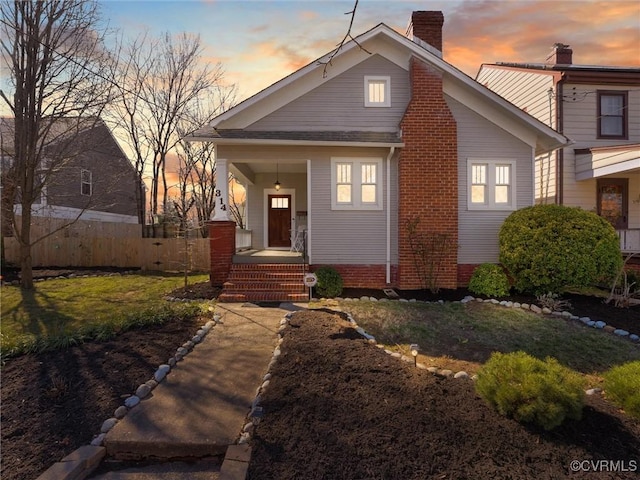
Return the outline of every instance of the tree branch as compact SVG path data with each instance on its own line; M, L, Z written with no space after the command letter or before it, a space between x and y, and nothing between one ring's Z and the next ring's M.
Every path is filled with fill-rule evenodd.
M327 78L327 71L329 66L331 65L334 58L342 49L347 40L351 40L363 51L370 55L372 53L365 48L353 37L351 33L359 0L355 0L354 8L350 11L345 13L345 15L351 15L351 17L348 29L346 33L339 44L338 44L336 49L332 52L327 61L318 61L318 65L324 65L323 72L323 78Z

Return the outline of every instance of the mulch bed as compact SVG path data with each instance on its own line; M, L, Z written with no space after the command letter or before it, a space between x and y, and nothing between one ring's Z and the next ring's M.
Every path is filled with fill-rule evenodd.
M272 371L272 377L261 402L265 415L257 426L252 441L253 451L248 478L253 479L476 479L480 478L531 479L584 478L585 472L572 473L571 460L621 460L629 471L633 466L631 459L640 462L640 423L629 418L598 396L588 397L581 421L571 421L550 432L525 426L495 413L474 392L473 382L468 379L441 378L390 356L367 342L342 318L336 314L299 312L292 317L281 347L282 353ZM593 473L593 479L637 478L637 472Z

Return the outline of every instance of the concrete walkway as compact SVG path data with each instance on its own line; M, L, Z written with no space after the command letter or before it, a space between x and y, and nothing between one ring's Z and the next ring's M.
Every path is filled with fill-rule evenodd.
M237 441L277 344L277 331L286 310L279 308L264 308L249 304L219 304L215 309L221 320L209 333L167 376L152 392L152 394L131 410L106 436L105 443L108 458L127 460L156 460L160 462L174 459L214 457L226 454L228 447ZM219 478L243 478L250 455L250 448L236 445L230 451L225 461L230 460L226 474L224 463ZM165 471L160 463L134 476L115 476L116 472L99 475L95 479L175 478L183 467L174 463L165 463ZM201 478L218 478L213 468ZM188 477L197 478L194 472L181 472ZM175 339L181 343L187 339Z

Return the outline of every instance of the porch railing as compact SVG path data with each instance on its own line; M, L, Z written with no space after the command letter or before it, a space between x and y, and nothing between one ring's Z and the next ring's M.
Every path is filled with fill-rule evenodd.
M236 228L236 251L239 251L251 249L252 245L252 231L244 229Z
M640 252L640 228L638 229L633 229L617 230L617 233L620 240L620 248L623 253L636 253Z

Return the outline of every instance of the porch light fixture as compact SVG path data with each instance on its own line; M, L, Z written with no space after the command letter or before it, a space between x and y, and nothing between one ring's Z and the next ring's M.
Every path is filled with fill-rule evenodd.
M276 164L277 171L276 176L276 181L274 184L275 190L278 191L279 191L281 187L281 183L279 181L279 176L278 161Z

